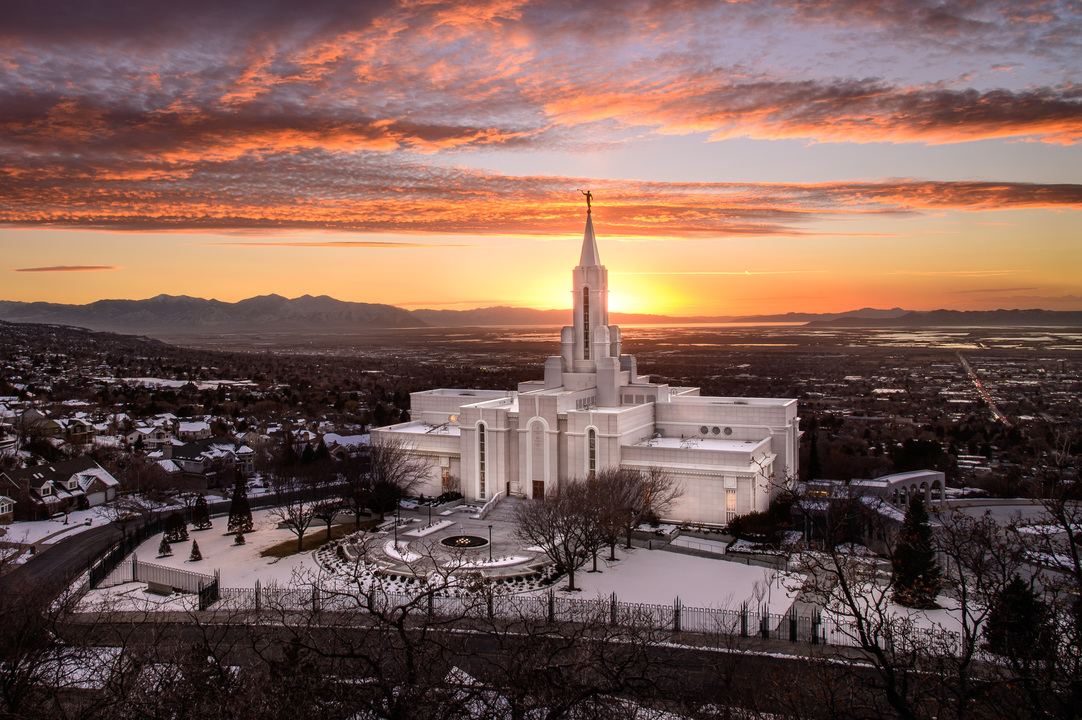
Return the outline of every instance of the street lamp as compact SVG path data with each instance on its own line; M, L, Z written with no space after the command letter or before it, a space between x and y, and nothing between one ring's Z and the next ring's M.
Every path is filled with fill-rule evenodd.
M491 563L493 558L492 557L492 525L490 524L488 525L489 545L489 562Z

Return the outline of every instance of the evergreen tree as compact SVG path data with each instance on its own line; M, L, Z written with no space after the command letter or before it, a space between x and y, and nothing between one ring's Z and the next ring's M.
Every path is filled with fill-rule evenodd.
M192 511L192 524L198 530L203 530L210 529L212 525L207 501L204 495L200 494L196 502Z
M254 529L252 515L246 492L246 482L238 469L230 507L227 528L228 532L250 532Z
M294 444L294 438L291 430L286 429L284 433L282 446L278 461L278 465L282 468L288 468L296 466L299 460Z
M161 557L172 556L172 548L167 538L163 533L163 537L159 546L158 552L158 556Z
M188 539L187 525L182 514L179 511L175 511L166 518L164 525L164 536L171 543L183 541Z
M934 607L941 584L940 568L936 560L933 544L933 535L922 497L918 494L911 499L894 549L892 587L894 601L907 607L924 608Z
M822 471L821 462L818 449L818 433L814 428L811 432L810 451L807 474L807 480L811 481L822 478Z
M1049 609L1034 591L1016 575L1003 588L997 596L984 627L985 649L1013 660L1032 660L1047 656L1051 649L1052 635Z
M189 561L193 562L197 561L201 561L203 559L197 542L193 540Z
M236 533L234 543L236 545L242 545L246 544L246 540L244 534L242 530L238 530Z

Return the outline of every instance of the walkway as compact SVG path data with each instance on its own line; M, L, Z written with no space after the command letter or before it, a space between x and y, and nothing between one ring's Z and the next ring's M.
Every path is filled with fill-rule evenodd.
M526 547L515 535L515 506L526 501L516 498L505 498L491 510L484 520L476 518L479 507L458 501L430 509L426 506L399 510L395 516L390 516L378 531L359 535L345 550L349 555L363 555L392 574L423 577L435 571L438 562L442 572L464 571L476 573L489 578L536 577L550 564L545 555L538 547Z

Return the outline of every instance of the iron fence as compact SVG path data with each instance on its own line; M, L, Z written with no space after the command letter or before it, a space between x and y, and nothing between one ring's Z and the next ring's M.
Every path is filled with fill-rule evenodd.
M89 569L89 587L98 587L139 545L152 536L162 531L162 521L159 516L145 520L142 524L137 526L130 532L125 531L123 537L119 540L95 561L90 562Z
M713 608L686 607L678 600L671 604L630 603L619 601L616 596L593 599L559 597L553 592L541 594L483 594L453 596L427 592L408 594L384 592L377 588L361 593L315 584L305 587L259 587L258 582L254 588L221 588L217 608L242 611L278 610L284 612L304 611L405 613L443 621L459 619L513 622L517 620L544 621L556 623L598 623L665 633L683 632L700 636L701 641L722 646L737 638L755 638L824 645L857 647L861 644L854 624L820 613L798 614L794 608L785 613L769 613L765 607ZM889 628L872 628L872 641L893 649L912 642L929 643L947 650L955 645L957 638L951 632L935 629L920 629L915 634L891 632Z

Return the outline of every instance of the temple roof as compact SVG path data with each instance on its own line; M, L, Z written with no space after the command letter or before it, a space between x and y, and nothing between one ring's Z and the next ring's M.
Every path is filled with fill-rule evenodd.
M601 265L597 248L594 230L592 222L592 214L588 214L584 236L580 261L579 266L584 267L597 266Z

